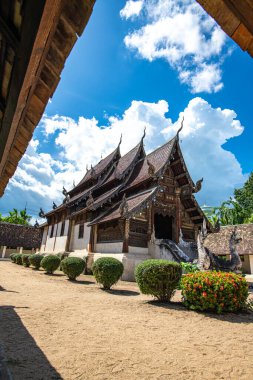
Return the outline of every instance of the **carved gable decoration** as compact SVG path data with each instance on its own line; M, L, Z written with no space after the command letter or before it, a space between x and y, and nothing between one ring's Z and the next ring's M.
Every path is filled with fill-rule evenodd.
M120 205L119 212L120 210L120 216L123 217L127 214L129 210L128 205L126 198L126 194L124 194L122 201Z
M151 177L152 176L155 174L155 169L154 164L153 166L149 160L147 160L148 169L148 173Z
M87 208L92 209L94 204L94 200L92 196L92 193L90 192L89 196L86 203Z

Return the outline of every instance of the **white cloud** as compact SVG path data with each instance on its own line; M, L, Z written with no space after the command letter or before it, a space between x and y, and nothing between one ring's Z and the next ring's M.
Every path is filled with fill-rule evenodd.
M124 18L128 19L139 15L142 9L143 5L143 0L128 0L125 5L125 7L120 11L120 15L123 19Z
M39 128L47 135L48 141L55 146L58 157L43 152L38 140L32 140L27 151L23 157L14 176L11 180L5 195L0 201L0 209L23 208L27 200L28 213L31 209L35 215L41 206L46 212L51 209L53 200L58 204L64 199L61 192L64 185L69 191L73 186L73 181L79 182L85 173L86 165L95 164L100 160L101 153L103 157L116 148L122 132L123 138L121 149L123 155L140 141L145 126L146 128L145 148L147 152L165 143L165 141L175 136L183 116L185 118L183 130L180 134L181 146L190 173L194 181L204 176L203 190L197 195L200 203L215 205L228 198L233 192L234 187L241 186L245 180L240 164L232 153L224 149L223 145L230 139L240 135L244 131L234 110L214 108L202 98L196 97L190 101L184 111L180 113L178 120L173 123L171 119L165 116L169 110L168 102L161 100L156 103L151 103L140 101L132 101L131 105L123 114L121 118L113 116L108 118L108 125L100 126L96 118L88 119L81 117L76 121L67 117L56 116L52 117L44 116Z
M158 59L163 59L167 61L171 67L178 71L179 78L183 83L187 83L193 93L202 92L217 92L223 87L222 80L221 64L223 56L225 56L226 42L226 37L224 32L215 23L211 17L207 15L195 0L187 0L183 1L175 0L143 0L142 8L142 12L146 17L146 24L130 33L124 38L125 46L131 50L137 51L140 57L152 61ZM129 2L127 2L121 13L128 7Z

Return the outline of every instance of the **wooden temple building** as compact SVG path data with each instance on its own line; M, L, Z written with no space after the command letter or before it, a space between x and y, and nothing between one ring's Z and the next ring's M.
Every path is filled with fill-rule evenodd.
M125 269L123 279L133 280L134 267L141 261L151 257L172 259L171 252L164 256L164 252L161 248L160 243L169 240L177 243L182 232L184 241L195 242L198 231L203 221L204 215L193 195L201 188L201 180L194 184L187 170L180 147L178 134L165 144L147 155L144 148L145 131L140 143L122 157L120 153L120 143L113 152L103 159L95 166L88 170L82 180L69 193L64 189L65 198L62 204L46 214L47 223L44 223L41 253L53 253L66 252L74 256L87 256L88 268L97 257L106 256L115 257L122 261Z

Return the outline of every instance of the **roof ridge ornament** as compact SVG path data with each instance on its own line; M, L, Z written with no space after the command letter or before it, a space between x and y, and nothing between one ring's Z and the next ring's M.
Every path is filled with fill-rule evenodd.
M120 138L119 145L118 143L118 148L119 148L122 142L122 134L121 132Z
M58 208L57 207L56 203L54 201L53 203L53 207L52 205L53 209L54 209Z
M66 197L68 193L65 187L63 186L62 194Z
M181 122L181 125L178 131L177 132L176 137L178 141L179 139L179 134L182 130L184 125L184 115Z
M143 135L141 141L143 144L143 141L146 136L146 127L145 125Z
M202 187L203 177L201 179L196 182L195 186L193 186L193 193L196 193L200 191Z
M38 215L40 218L45 218L45 214L42 208L40 208L40 211Z
M92 165L91 163L91 170L90 168L91 174L92 177L95 173L95 170Z

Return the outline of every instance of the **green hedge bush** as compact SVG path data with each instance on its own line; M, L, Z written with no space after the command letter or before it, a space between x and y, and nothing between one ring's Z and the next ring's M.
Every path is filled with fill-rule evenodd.
M55 255L48 255L43 258L41 262L41 267L45 270L47 274L53 274L54 271L59 267L60 263L60 258Z
M114 258L108 257L102 257L95 261L92 266L92 271L95 277L96 281L100 284L102 284L104 289L110 289L112 285L113 285L118 282L123 273L124 267L122 263L118 260Z
M11 261L14 263L15 263L15 257L17 253L11 253L10 256Z
M135 277L140 290L143 294L147 294L152 295L160 301L165 302L169 302L175 291L179 283L182 273L182 269L181 265L175 262L165 260L161 259L151 259L143 262L138 265L135 270Z
M29 257L31 255L27 254L22 254L22 263L24 267L28 267L30 266Z
M22 265L23 264L22 260L22 256L24 255L20 254L16 254L15 257L15 263L19 265Z
M85 260L82 259L77 257L67 257L61 261L61 266L63 273L65 273L68 277L70 280L74 280L84 271L85 267Z
M209 311L220 313L224 311L229 311L233 312L245 308L248 295L248 288L246 280L242 276L232 273L209 271L207 272L198 272L184 276L181 281L181 287L184 304L189 308L194 310Z
M31 266L33 266L36 270L40 270L39 269L41 265L41 262L44 257L43 255L37 254L33 254L29 256L29 261Z

